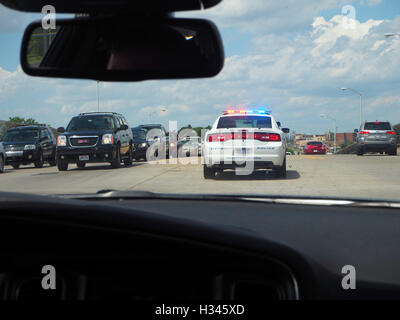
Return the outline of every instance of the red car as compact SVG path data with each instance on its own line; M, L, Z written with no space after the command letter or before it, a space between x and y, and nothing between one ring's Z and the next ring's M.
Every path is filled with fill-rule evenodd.
M318 141L310 141L309 143L308 141L304 148L304 153L307 154L326 154L326 147L322 142Z

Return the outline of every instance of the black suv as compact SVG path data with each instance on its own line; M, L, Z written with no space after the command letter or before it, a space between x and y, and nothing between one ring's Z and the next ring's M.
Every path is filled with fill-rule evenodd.
M18 169L21 164L25 165L27 164L34 163L35 167L39 168L43 167L44 161L47 161L52 166L56 165L56 139L50 128L45 125L30 125L28 126L19 126L8 130L2 140L6 155L6 159L5 163L8 165L12 165L14 169Z
M73 163L77 164L78 168L84 168L87 163L110 162L113 168L119 168L123 160L125 165L132 165L133 143L133 137L132 132L126 120L122 115L111 112L97 112L95 113L82 113L77 116L72 118L65 130L63 127L58 128L59 135L57 141L57 166L60 171L64 171L68 169L68 164Z

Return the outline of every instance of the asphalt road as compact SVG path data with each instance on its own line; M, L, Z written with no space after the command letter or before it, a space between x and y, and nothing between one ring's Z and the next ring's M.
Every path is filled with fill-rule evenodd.
M257 171L248 176L238 176L232 171L224 172L213 180L203 180L202 168L199 158L186 158L182 160L197 162L197 164L184 164L158 163L136 162L130 167L123 167L119 169L111 169L108 164L90 164L84 169L79 169L72 164L67 172L59 172L57 168L46 166L37 170L33 165L23 166L15 171L12 167L6 166L6 172L0 175L0 191L24 192L39 194L52 194L93 193L102 189L131 190L143 190L156 192L179 193L218 193L241 194L248 193L280 195L309 195L341 197L400 199L400 157L381 155L367 155L360 157L353 155L300 155L287 157L288 174L286 179L280 179L261 171Z

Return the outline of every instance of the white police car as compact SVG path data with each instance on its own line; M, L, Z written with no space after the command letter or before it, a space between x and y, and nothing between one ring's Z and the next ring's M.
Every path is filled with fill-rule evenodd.
M286 128L281 129L280 124L276 122L273 116L266 109L238 109L240 110L229 109L219 116L213 125L210 131L207 132L204 138L203 157L203 171L205 180L215 177L216 172L220 172L226 169L234 169L239 174L249 174L258 169L272 169L275 174L280 177L286 177L286 152L287 144L285 134L290 130Z

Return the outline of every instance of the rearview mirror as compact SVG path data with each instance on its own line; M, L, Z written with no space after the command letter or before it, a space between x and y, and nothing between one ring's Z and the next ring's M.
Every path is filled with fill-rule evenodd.
M358 129L354 129L354 133L358 133Z
M147 20L129 19L119 16L109 18L80 17L73 19L58 19L56 29L43 30L41 22L34 22L27 27L23 38L21 50L21 67L29 75L36 76L92 79L106 81L137 81L151 79L196 78L216 76L222 68L224 61L223 47L218 30L211 21L196 19L183 19L167 18Z
M65 128L63 127L59 127L58 129L57 127L57 132L60 133L64 133L65 132Z
M119 129L120 130L128 130L129 127L125 124L122 124Z
M283 131L281 132L288 133L290 132L290 129L288 128L282 128L281 130Z

